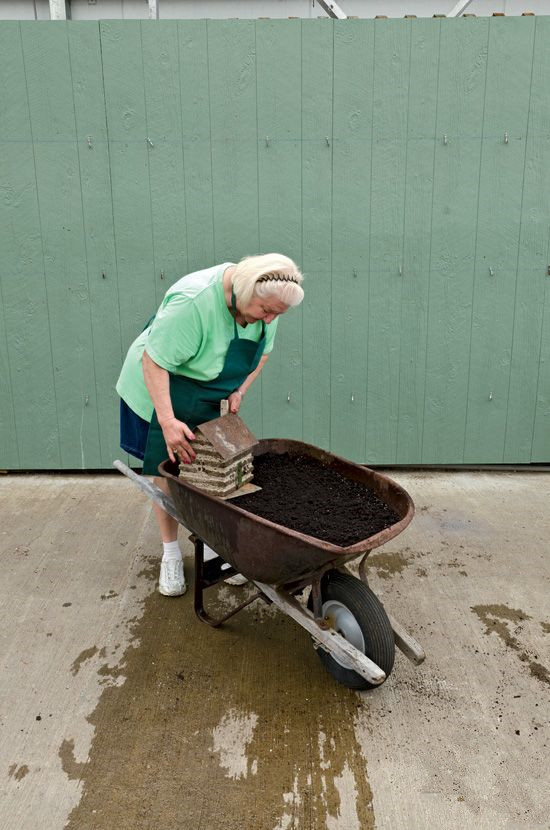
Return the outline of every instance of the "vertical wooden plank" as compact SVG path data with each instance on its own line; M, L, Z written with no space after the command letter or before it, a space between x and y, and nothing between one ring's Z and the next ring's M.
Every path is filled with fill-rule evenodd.
M400 315L402 286L403 220L405 196L406 143L409 84L410 42L411 30L407 20L385 20L375 23L375 54L370 236L371 236L367 365L367 411L365 456L368 463L390 463L396 460L400 343Z
M301 24L299 20L287 21L262 20L256 23L258 82L258 134L259 248L261 252L281 252L300 262L302 249L301 226ZM262 416L264 437L302 438L302 311L300 307L280 317L274 349L262 374Z
M213 230L212 163L211 148L210 99L208 66L207 20L188 20L177 24L179 49L181 112L181 130L183 138L185 182L184 180L188 268L190 272L215 264Z
M35 150L36 176L44 255L47 296L52 349L62 466L66 468L82 468L98 466L100 457L97 411L95 403L95 379L89 289L83 221L81 184L66 23L49 24L21 23L23 50L28 89L30 118ZM38 458L35 466L44 466Z
M143 67L139 21L101 21L100 26L101 44L103 59L105 98L111 165L112 197L118 279L122 343L124 352L142 329L149 316L157 309L153 256L151 202L149 179L149 154L153 149L148 146L144 93Z
M141 29L144 69L145 101L147 133L152 143L149 153L149 162L155 279L157 304L161 301L167 288L188 271L185 192L183 154L178 32L173 21L142 21Z
M208 41L214 208L215 252L216 261L239 260L242 256L258 253L258 165L257 142L255 21L208 21Z
M548 273L548 235L550 207L550 110L548 106L548 91L550 87L550 53L548 49L548 38L550 34L550 18L536 17L533 67L526 146L526 156L516 283L516 295L510 382L508 401L504 461L510 463L537 461L550 461L550 418L546 419L545 429L536 430L537 441L543 439L532 456L534 427L537 408L537 387L541 367L539 394L550 402L550 378L540 351L545 295L550 285ZM544 418L538 422L544 425Z
M365 357L367 338L370 239L368 234L371 206L370 202L375 24L371 21L348 20L337 25L334 30L334 128L332 222L332 256L333 278L332 282L331 397L331 450L359 462L364 462L367 376Z
M535 463L550 463L550 278L547 278L545 293L543 320L541 336L540 355L538 365L538 377L535 418L532 445L531 461ZM550 244L547 251L550 258Z
M303 244L302 263L307 280L303 308L303 440L325 448L330 447L331 363L332 232L331 226L333 129L332 124L333 84L333 21L323 20L301 20L302 34L302 235Z
M88 404L97 409L99 425L100 467L109 468L114 458L120 458L122 452L119 447L119 399L114 388L123 358L122 351L118 286L111 192L110 159L106 121L99 23L81 23L68 25L69 46L82 198L83 215L89 283L95 377L96 381L95 396Z
M467 463L495 463L503 460L509 385L521 211L529 98L531 79L535 18L497 18L490 18L486 95L480 180L467 415L463 459Z
M212 156L212 172L214 207L214 249L217 262L238 261L244 256L257 253L259 245L258 220L258 173L256 60L255 21L207 21L208 42ZM256 382L246 397L242 412L251 429L258 437L263 434L261 396L262 380Z
M19 22L4 22L0 30L0 51L3 82L0 86L0 165L2 172L0 191L0 280L2 311L2 355L1 360L2 394L0 398L0 466L4 469L33 468L35 460L41 460L45 467L56 468L60 462L57 419L40 225L37 196L33 148Z
M14 386L11 375L9 363L9 344L7 332L7 321L4 316L6 311L2 288L2 272L0 271L0 381L2 385L3 393L0 399L0 470L6 470L19 469L19 457L17 441L17 433L14 406Z
M488 19L441 20L441 37L431 242L426 383L423 430L422 463L461 463L463 459L468 381L473 282L481 145L481 127L484 109L488 32Z
M422 442L422 423L426 378L426 346L433 189L433 177L437 99L437 84L433 81L438 77L439 57L440 23L429 19L409 20L411 31L411 51L405 194L402 294L400 324L399 399L396 461L400 464L417 464L421 462Z

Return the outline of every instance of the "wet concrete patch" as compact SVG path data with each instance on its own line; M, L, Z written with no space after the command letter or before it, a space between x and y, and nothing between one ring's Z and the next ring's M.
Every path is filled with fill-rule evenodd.
M240 614L219 630L210 629L195 618L190 597L167 599L154 592L145 601L143 617L133 624L134 642L123 656L123 685L106 687L89 721L96 729L87 765L77 763L70 741L64 741L62 759L67 773L80 775L83 785L82 799L69 818L67 830L106 830L142 827L199 827L203 830L281 830L298 827L302 830L367 830L375 825L365 760L353 728L361 698L337 684L323 669L306 634L282 615ZM227 587L220 589L227 602Z
M411 556L407 547L403 552L399 551L392 551L376 553L371 554L366 562L367 570L374 570L378 576L384 579L389 579L396 574L401 574L410 563Z
M75 754L75 740L72 738L63 740L58 752L62 767L69 779L73 780L77 780L81 778L86 768L87 763L77 761Z
M536 660L539 655L532 655L523 647L518 639L507 625L512 624L518 627L522 622L532 619L529 615L518 609L510 608L502 604L472 606L472 610L484 624L486 634L496 633L505 644L509 648L516 652L521 662L526 664L532 676L544 683L550 685L550 671Z
M76 675L80 669L81 665L92 658L94 655L99 653L98 647L94 645L94 646L84 650L80 653L71 666L71 674Z
M467 539L479 538L490 534L491 528L487 522L473 511L469 515L465 513L456 506L448 507L423 506L416 509L415 522L425 533L434 534L452 540L456 538Z

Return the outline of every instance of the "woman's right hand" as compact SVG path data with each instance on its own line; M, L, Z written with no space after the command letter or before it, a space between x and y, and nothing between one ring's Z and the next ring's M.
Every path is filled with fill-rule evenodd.
M195 435L187 425L183 422L174 417L167 419L160 424L170 460L175 463L176 452L181 463L191 464L197 456L189 442L195 439Z

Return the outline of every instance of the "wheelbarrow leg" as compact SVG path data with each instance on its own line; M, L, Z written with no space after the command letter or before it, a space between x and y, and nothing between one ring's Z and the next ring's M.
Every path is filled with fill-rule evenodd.
M325 619L323 613L323 604L321 592L321 577L317 577L312 580L311 587L311 591L314 620L320 628L327 631L330 627L329 623Z
M426 655L421 645L386 611L389 620L394 634L395 644L408 659L416 665L420 665L425 659ZM366 572L366 561L371 551L367 551L361 560L359 566L359 574L362 581L368 585L368 580Z
M395 644L409 660L416 665L420 665L425 659L426 655L424 650L420 644L389 614L387 614L394 633Z
M216 584L236 572L233 568L222 572L220 568L219 577L211 581L205 581L204 574L204 545L203 540L193 534L190 538L194 544L195 556L194 610L198 618L212 627L216 628L250 604L261 596L261 592L258 590L245 601L223 617L216 619L209 615L204 606L204 589Z

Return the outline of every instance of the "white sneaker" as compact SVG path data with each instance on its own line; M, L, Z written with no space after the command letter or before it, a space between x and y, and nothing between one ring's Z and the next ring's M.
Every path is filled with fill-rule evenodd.
M225 579L224 582L229 585L236 586L242 586L249 582L248 578L241 574L238 573L234 575Z
M183 568L183 561L180 559L173 560L161 561L160 573L158 589L161 594L165 596L179 596L184 594L186 590L186 586Z
M241 586L245 584L250 580L241 574L235 574L235 575L224 580L224 583L235 586ZM218 555L211 547L204 543L204 563L218 557ZM221 567L222 571L230 568L231 567L229 563L224 563Z

